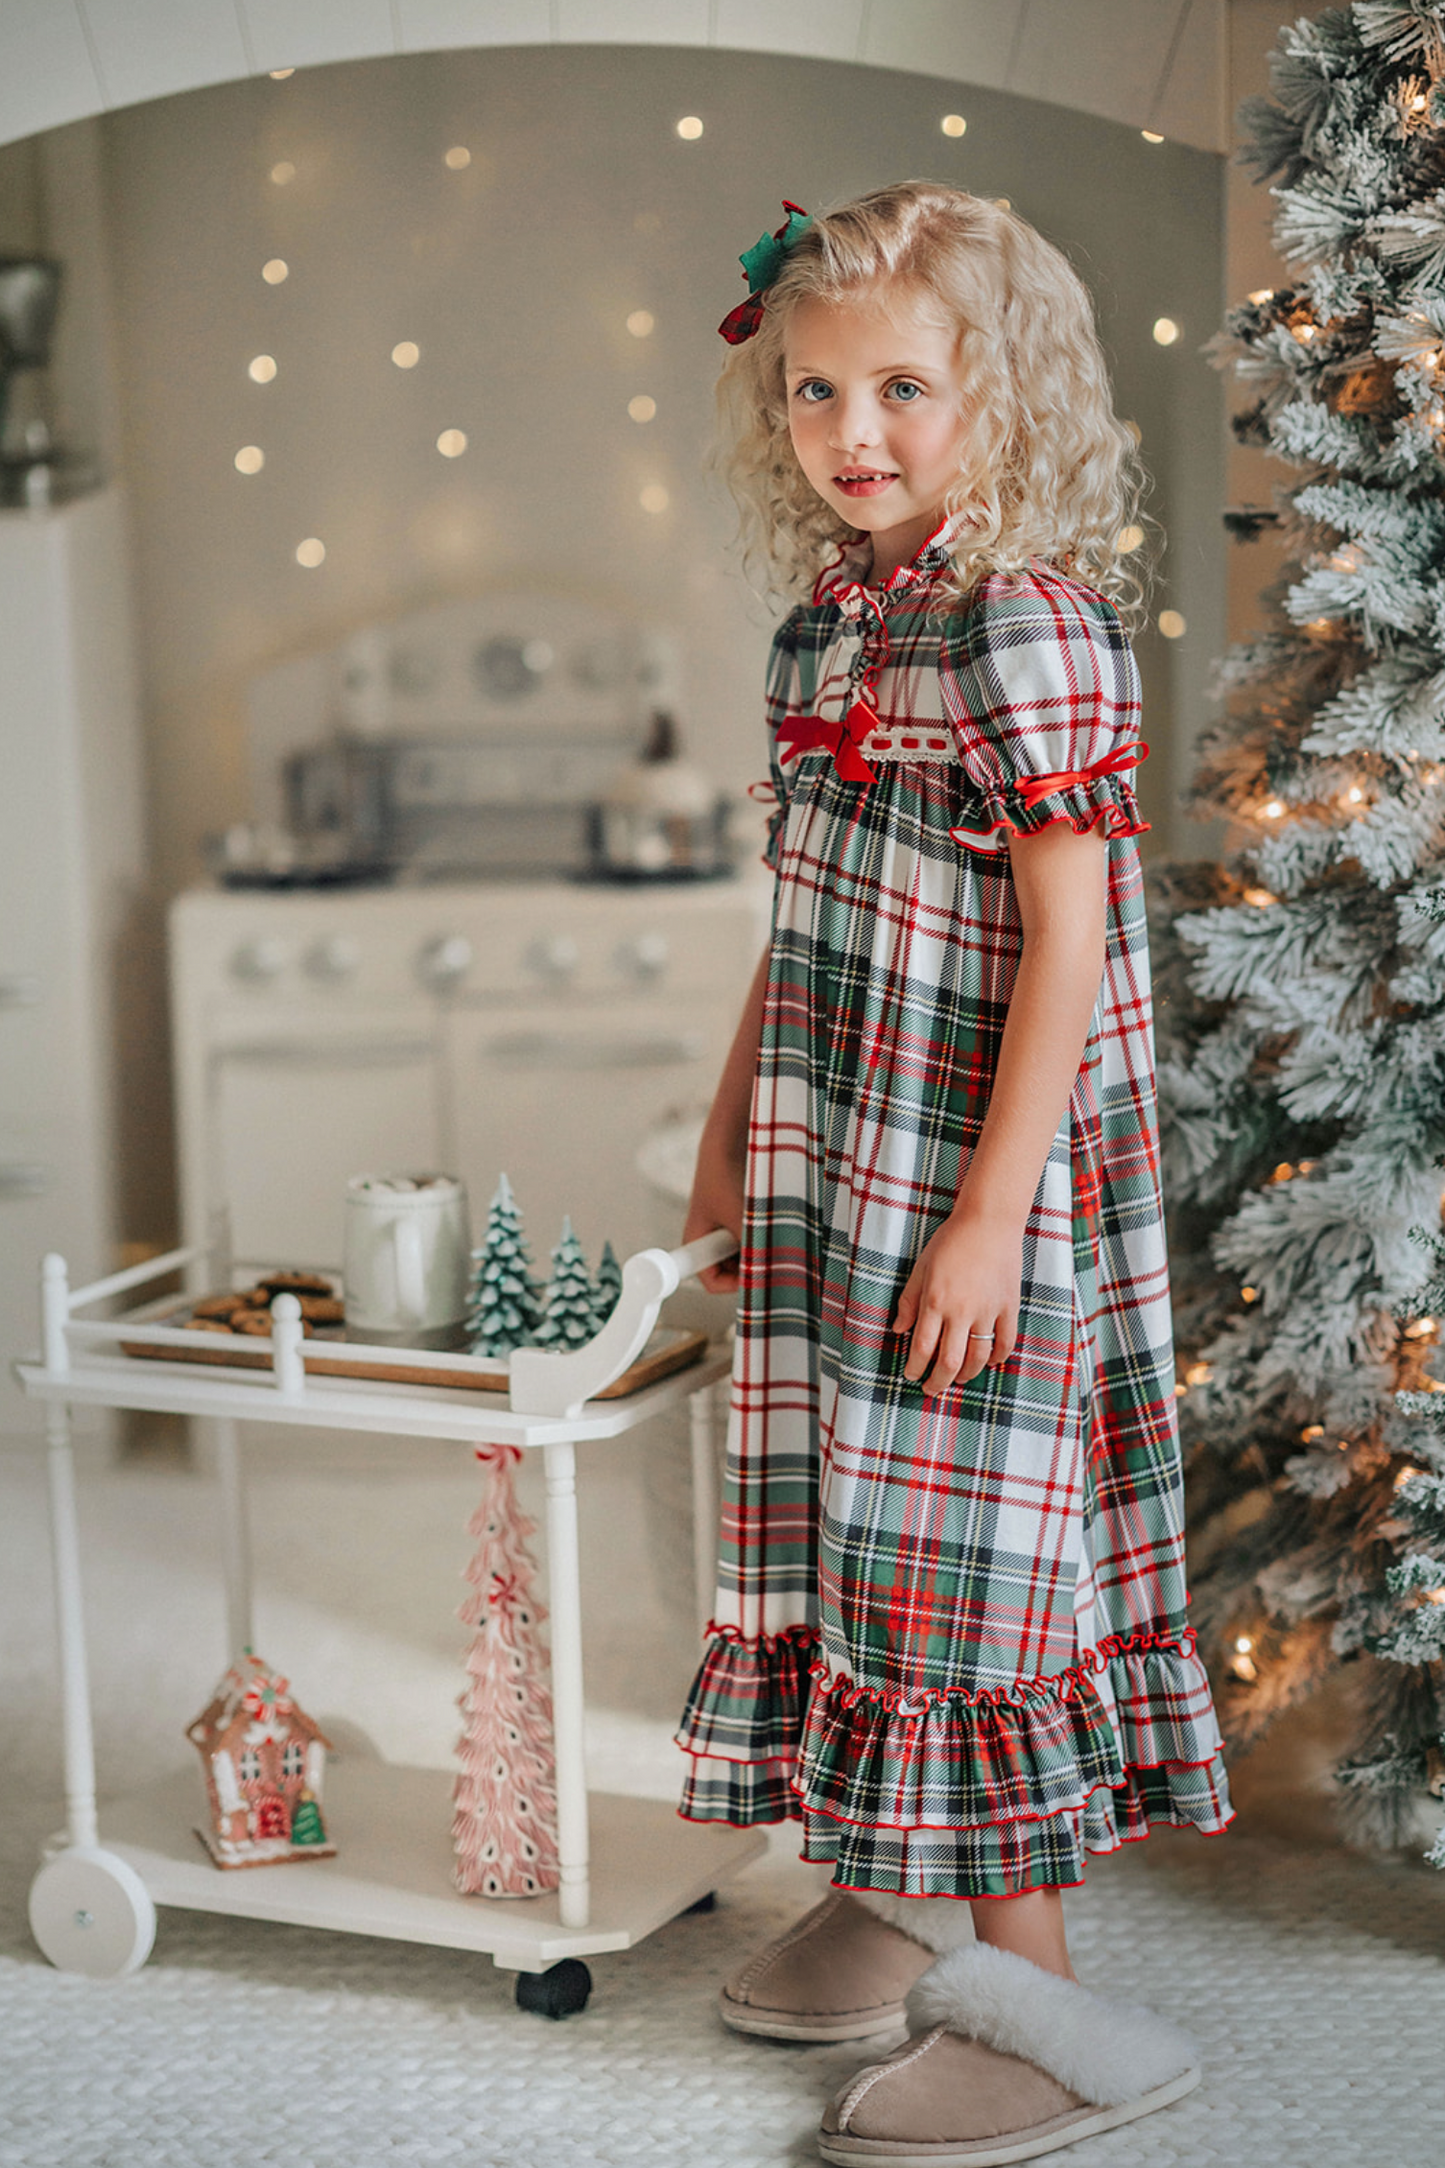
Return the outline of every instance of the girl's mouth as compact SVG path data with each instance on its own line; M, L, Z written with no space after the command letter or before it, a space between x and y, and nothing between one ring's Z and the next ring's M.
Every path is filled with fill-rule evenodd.
M898 478L896 473L876 470L851 470L835 477L835 486L846 496L852 498L867 498L877 496Z

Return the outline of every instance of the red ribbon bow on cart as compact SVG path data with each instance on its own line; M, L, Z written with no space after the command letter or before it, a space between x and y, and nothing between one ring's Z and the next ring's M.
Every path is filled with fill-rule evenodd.
M1079 770L1055 772L1021 778L1016 786L1024 809L1031 812L1041 800L1059 791L1076 786L1082 786L1138 766L1149 754L1149 746L1141 740L1112 749L1098 760Z
M876 771L863 757L859 749L860 742L869 732L879 727L879 717L860 699L856 699L843 718L830 721L815 716L783 721L778 730L779 760L787 761L809 750L825 748L832 754L834 767L841 780L869 784L876 780Z

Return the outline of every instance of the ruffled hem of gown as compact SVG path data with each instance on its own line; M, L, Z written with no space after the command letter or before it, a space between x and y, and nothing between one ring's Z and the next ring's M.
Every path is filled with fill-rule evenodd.
M971 811L967 821L949 831L954 842L989 853L1005 850L1010 835L1030 835L1064 820L1079 834L1097 831L1109 839L1145 834L1151 825L1143 820L1133 786L1123 775L1112 774L1058 790L1027 806L1017 785L980 794L978 813Z
M811 1629L802 1628L749 1643L731 1629L717 1634L699 1672L677 1741L693 1757L680 1812L687 1818L745 1825L801 1817L807 1826L806 1857L835 1863L839 1884L909 1894L1004 1894L1079 1880L1084 1851L1111 1851L1160 1820L1216 1832L1228 1824L1228 1797L1208 1683L1190 1632L1111 1637L1060 1674L998 1689L879 1693L810 1660L818 1639Z

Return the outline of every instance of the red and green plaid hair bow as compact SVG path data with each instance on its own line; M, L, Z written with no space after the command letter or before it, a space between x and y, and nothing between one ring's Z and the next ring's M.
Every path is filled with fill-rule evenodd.
M800 207L785 200L786 221L774 233L765 233L739 258L749 289L748 298L730 312L718 328L722 337L731 345L743 343L757 332L761 325L764 295L776 280L792 247L811 222L809 215Z

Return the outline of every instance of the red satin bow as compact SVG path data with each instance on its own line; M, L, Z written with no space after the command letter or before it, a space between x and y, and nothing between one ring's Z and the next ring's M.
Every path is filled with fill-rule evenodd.
M841 780L869 784L876 780L876 772L863 757L858 748L860 741L871 731L878 728L878 715L861 700L856 699L844 718L831 721L815 717L786 721L778 727L779 758L785 762L811 749L825 748L832 754L834 767Z
M1063 771L1021 778L1017 787L1024 809L1031 812L1041 800L1055 793L1074 786L1084 785L1135 767L1148 757L1150 747L1141 740L1114 749L1086 767L1076 771Z

